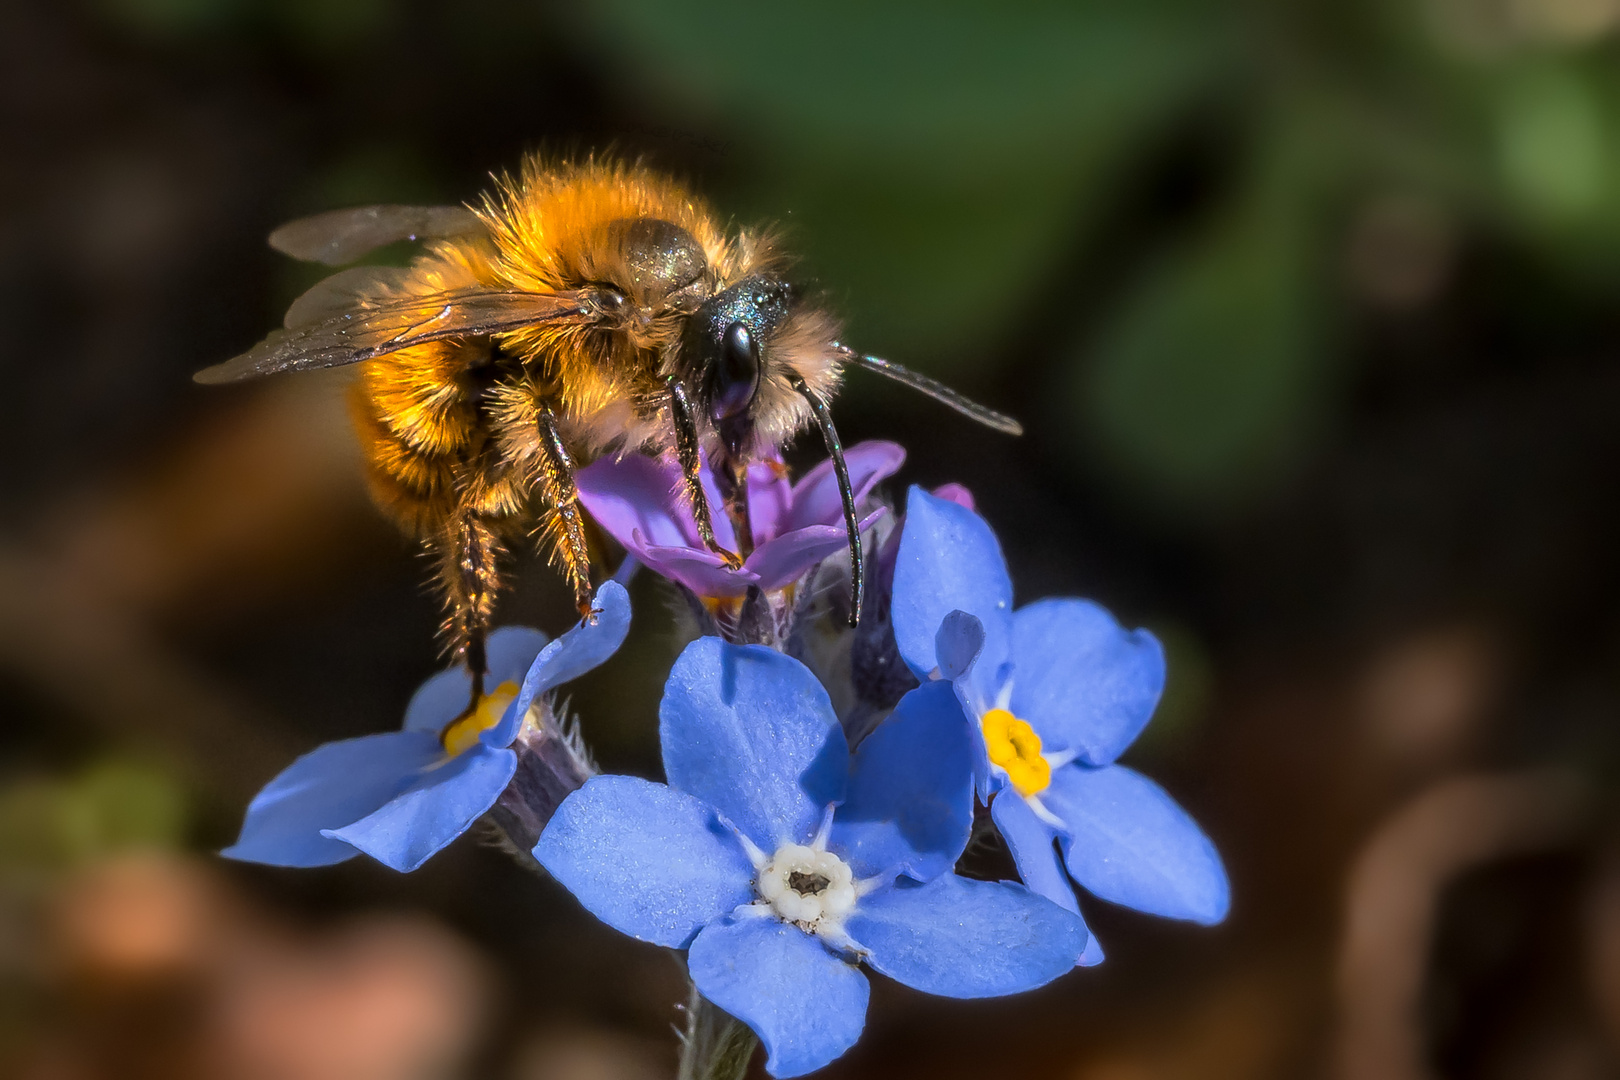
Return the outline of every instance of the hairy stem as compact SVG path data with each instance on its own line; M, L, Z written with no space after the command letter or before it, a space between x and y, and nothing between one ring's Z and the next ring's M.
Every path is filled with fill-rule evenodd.
M688 1001L686 1029L682 1037L682 1050L677 1080L742 1080L747 1071L757 1040L752 1031L745 1025L705 999L693 985Z

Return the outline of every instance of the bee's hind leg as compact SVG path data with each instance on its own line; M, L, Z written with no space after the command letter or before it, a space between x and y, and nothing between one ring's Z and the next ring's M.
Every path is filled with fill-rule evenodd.
M476 708L486 689L485 683L488 671L486 650L487 630L482 626L467 630L462 647L462 654L471 679L471 690L469 708Z
M555 413L551 407L543 405L539 408L537 419L540 435L539 478L547 511L541 527L551 541L553 562L560 564L573 590L576 606L582 619L590 619L593 613L589 552L584 529L584 521L575 480L575 465L560 434Z
M441 578L450 610L445 623L445 630L454 654L465 664L471 681L469 713L476 708L486 691L487 662L486 643L500 582L497 563L501 552L501 544L494 532L475 512L463 511L451 521L440 544Z

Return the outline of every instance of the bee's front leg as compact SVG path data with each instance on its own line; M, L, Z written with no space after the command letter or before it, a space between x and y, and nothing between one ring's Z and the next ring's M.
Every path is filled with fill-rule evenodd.
M731 524L738 546L738 554L744 558L751 554L753 549L753 532L747 494L747 465L727 458L714 472L716 484L720 492L725 513Z
M668 381L670 410L676 439L676 450L683 474L684 484L693 512L699 536L709 550L722 557L730 569L739 569L743 564L743 558L719 544L714 533L712 511L701 481L702 450L689 399L678 380L671 377Z

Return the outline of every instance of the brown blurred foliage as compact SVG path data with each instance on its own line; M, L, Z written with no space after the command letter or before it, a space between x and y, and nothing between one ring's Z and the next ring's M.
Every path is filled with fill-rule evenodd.
M314 934L299 931L255 907L207 866L171 856L133 855L95 865L61 884L46 913L49 929L36 957L44 1000L40 1022L11 1054L7 1074L26 1080L240 1077L263 1080L417 1080L460 1074L488 1011L489 979L481 960L461 940L421 917L372 915Z

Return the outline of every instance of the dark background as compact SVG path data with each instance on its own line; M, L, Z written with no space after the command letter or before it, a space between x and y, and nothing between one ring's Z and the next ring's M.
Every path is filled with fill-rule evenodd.
M878 980L867 1035L828 1077L1029 1075L1121 1080L1191 1077L1612 1077L1620 1074L1620 856L1611 793L1620 705L1620 368L1620 3L1615 0L1139 0L1135 3L716 5L379 0L10 0L0 13L0 547L0 1073L36 1080L147 1078L615 1080L672 1074L680 974L668 956L603 929L553 885L469 837L409 877L360 860L326 871L275 871L217 861L257 786L318 741L388 729L436 660L424 562L365 504L336 378L309 376L225 389L195 387L189 373L245 349L321 271L277 257L262 238L286 218L359 202L469 200L526 152L617 152L684 176L736 222L780 221L861 348L911 364L1026 422L1016 442L971 427L927 401L853 375L836 408L846 439L894 437L911 451L901 484L965 482L1006 545L1019 598L1092 596L1166 641L1172 681L1158 718L1127 760L1163 781L1213 835L1234 879L1229 922L1202 930L1090 905L1110 959L1023 998L977 1004L931 1000ZM655 773L654 706L677 642L658 582L643 578L632 639L611 667L576 686L572 701L605 768ZM501 620L564 630L571 607L552 574L528 559Z

